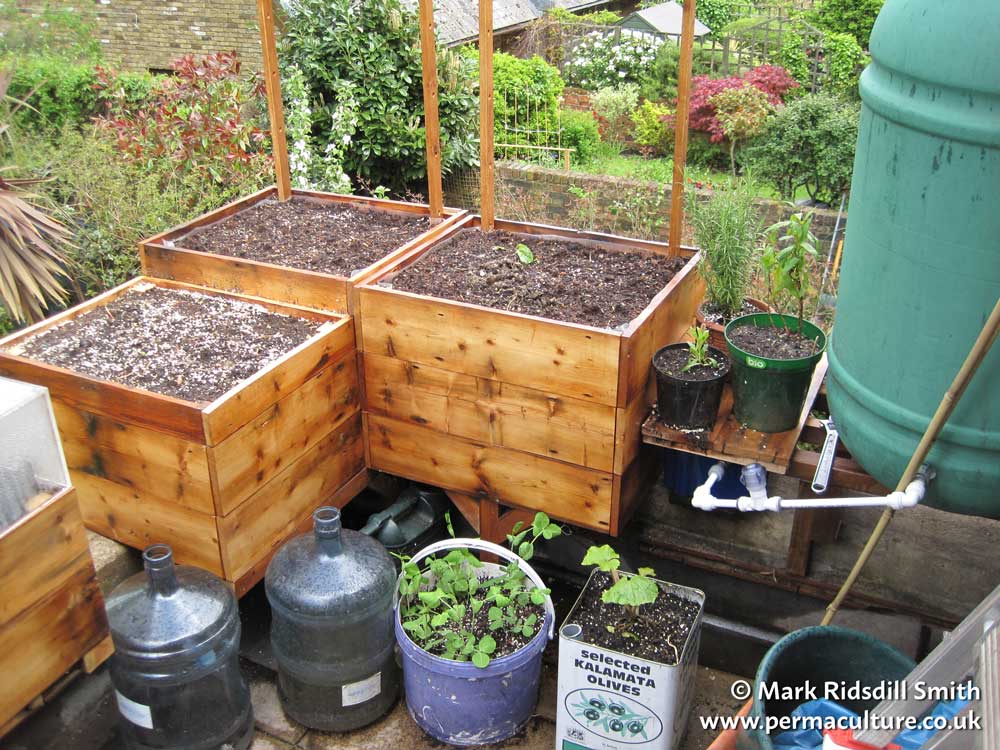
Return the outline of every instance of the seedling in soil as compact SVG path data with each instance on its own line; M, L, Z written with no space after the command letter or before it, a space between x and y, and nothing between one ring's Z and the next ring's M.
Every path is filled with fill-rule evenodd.
M507 563L498 575L480 578L483 565L468 549L452 549L445 556L428 559L422 567L401 556L402 576L399 586L402 626L417 645L429 653L460 662L470 661L479 668L486 668L499 650L505 655L517 650L533 638L542 624L538 609L544 604L550 590L535 588L515 561ZM525 561L533 556L535 543L540 539L551 539L562 534L562 528L543 513L538 513L529 528L518 522L508 537L511 547ZM480 617L485 608L486 618Z
M518 243L515 249L518 260L525 265L530 265L535 261L535 257L531 249L525 243Z
M761 262L765 272L769 301L774 309L780 309L780 302L789 299L797 308L798 325L797 332L801 334L806 299L813 290L809 273L811 262L818 254L816 247L817 241L811 230L814 213L810 211L804 214L797 211L787 220L773 224L767 231L769 248L761 255ZM785 232L779 236L779 231Z
M596 565L600 570L610 573L614 584L602 594L602 601L608 604L617 604L624 607L626 618L624 622L606 626L609 632L620 632L626 637L634 637L630 632L630 627L640 615L640 607L655 602L660 590L658 585L652 578L654 571L647 567L640 567L635 575L623 576L619 573L620 561L619 554L609 545L590 546L582 562L583 565Z
M688 335L693 339L689 346L689 355L686 365L682 368L682 372L686 372L697 366L716 367L719 365L718 361L709 355L708 351L709 331L706 327L696 325L692 325L688 331Z

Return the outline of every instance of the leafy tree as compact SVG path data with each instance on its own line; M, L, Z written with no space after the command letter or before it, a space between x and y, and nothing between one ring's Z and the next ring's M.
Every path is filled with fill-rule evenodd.
M496 138L501 142L512 137L516 143L541 143L545 137L538 134L543 131L555 131L559 104L565 84L557 69L536 55L527 60L502 52L497 52L494 56L494 107ZM517 130L527 132L513 132L516 124Z
M745 161L750 164L755 176L772 184L783 197L792 199L797 189L803 186L813 200L831 203L850 186L860 109L857 104L829 94L817 93L792 101L770 118L763 134L744 153Z
M722 37L725 27L739 18L739 8L736 0L698 0L696 7L696 18L711 29L710 37L718 39Z
M709 103L716 109L716 116L729 143L729 148L731 171L735 177L736 171L735 150L740 142L759 135L765 126L767 118L773 110L765 93L748 82L739 88L729 88L709 98Z
M673 101L677 95L677 82L680 54L678 45L671 41L667 40L658 48L654 61L646 74L640 79L640 96L644 99L655 101Z
M595 153L600 142L600 135L597 121L591 112L563 109L560 114L560 142L563 147L575 149L572 157L575 162L582 163L589 161Z
M634 139L642 147L644 152L659 156L667 155L672 148L673 122L673 114L667 106L646 100L640 107L632 112L631 119L634 126Z
M858 97L858 82L861 70L865 64L866 56L863 50L854 37L849 34L833 32L826 35L824 41L824 50L829 62L829 85L835 92L856 98Z
M815 18L818 24L829 31L849 34L854 37L861 46L866 49L869 45L871 30L885 0L823 0L815 14Z
M716 108L711 101L714 96L729 89L740 89L748 83L766 94L768 103L775 108L781 106L788 92L797 87L798 83L780 66L765 65L747 71L742 78L736 76L719 79L713 79L707 76L697 76L692 79L692 89L689 107L689 124L691 129L706 132L710 135L711 142L720 144L725 138L725 132L722 124L717 116Z
M414 12L404 9L399 0L369 0L361 4L350 0L297 0L289 9L279 54L302 71L310 94L314 136L319 147L328 146L330 131L337 132L343 148L344 171L369 183L403 189L411 182L421 181L426 173L425 138L418 21ZM479 152L475 140L476 106L473 71L467 60L452 51L438 50L439 106L443 170L447 172L474 163ZM345 132L344 124L356 121L353 132Z

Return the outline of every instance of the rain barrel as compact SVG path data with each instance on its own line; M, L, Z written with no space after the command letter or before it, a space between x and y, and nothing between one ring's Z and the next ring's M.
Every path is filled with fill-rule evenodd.
M265 577L266 594L272 609L271 642L278 665L279 696L286 714L307 727L329 731L347 731L369 724L382 716L395 704L401 679L394 655L393 602L396 580L395 564L382 544L359 532L342 529L339 509L326 506L315 511L313 532L289 540L277 553L268 566Z
M862 107L835 324L829 349L828 401L842 439L864 469L886 486L895 486L929 421L1000 296L1000 72L1000 1L887 0L872 31L870 47L872 62L860 77ZM924 504L950 511L1000 519L1000 354L996 345L979 369L927 459L938 472Z
M145 573L139 573L116 587L107 600L106 607L115 650L110 668L125 747L134 750L217 750L224 747L246 750L253 740L254 726L249 689L240 672L238 658L240 623L235 596L222 580L208 572L188 565L175 568L171 548L160 543L147 548L143 554Z

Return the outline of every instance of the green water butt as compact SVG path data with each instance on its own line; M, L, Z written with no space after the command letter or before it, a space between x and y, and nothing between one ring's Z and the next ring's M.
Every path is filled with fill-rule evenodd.
M920 437L1000 295L1000 75L1000 50L994 35L1000 24L1000 3L990 0L942 3L938 0L887 0L871 37L872 62L861 78L862 111L835 325L829 348L828 400L843 440L863 467L884 485L895 486ZM963 513L1000 519L1000 349L996 346L982 365L928 458L939 473L924 504Z

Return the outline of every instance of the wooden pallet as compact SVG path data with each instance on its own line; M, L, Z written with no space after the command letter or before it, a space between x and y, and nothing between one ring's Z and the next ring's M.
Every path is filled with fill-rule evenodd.
M141 277L0 341L0 374L48 387L72 482L77 489L85 524L94 531L139 549L158 542L170 544L179 563L199 566L230 582L240 596L262 578L270 557L287 539L310 528L312 511L321 504L344 505L367 483L353 319L348 317L164 280ZM86 376L21 356L18 347L25 338L99 307L132 288L143 285L187 290L248 301L282 313L313 320L321 325L314 335L211 403L187 401Z
M681 430L663 424L655 410L647 417L642 426L643 441L649 444L704 456L742 465L759 463L769 471L780 474L787 473L801 433L807 421L826 374L827 360L825 354L816 366L798 422L794 428L781 433L763 433L739 424L733 413L733 394L729 383L725 387L717 421L711 430Z

